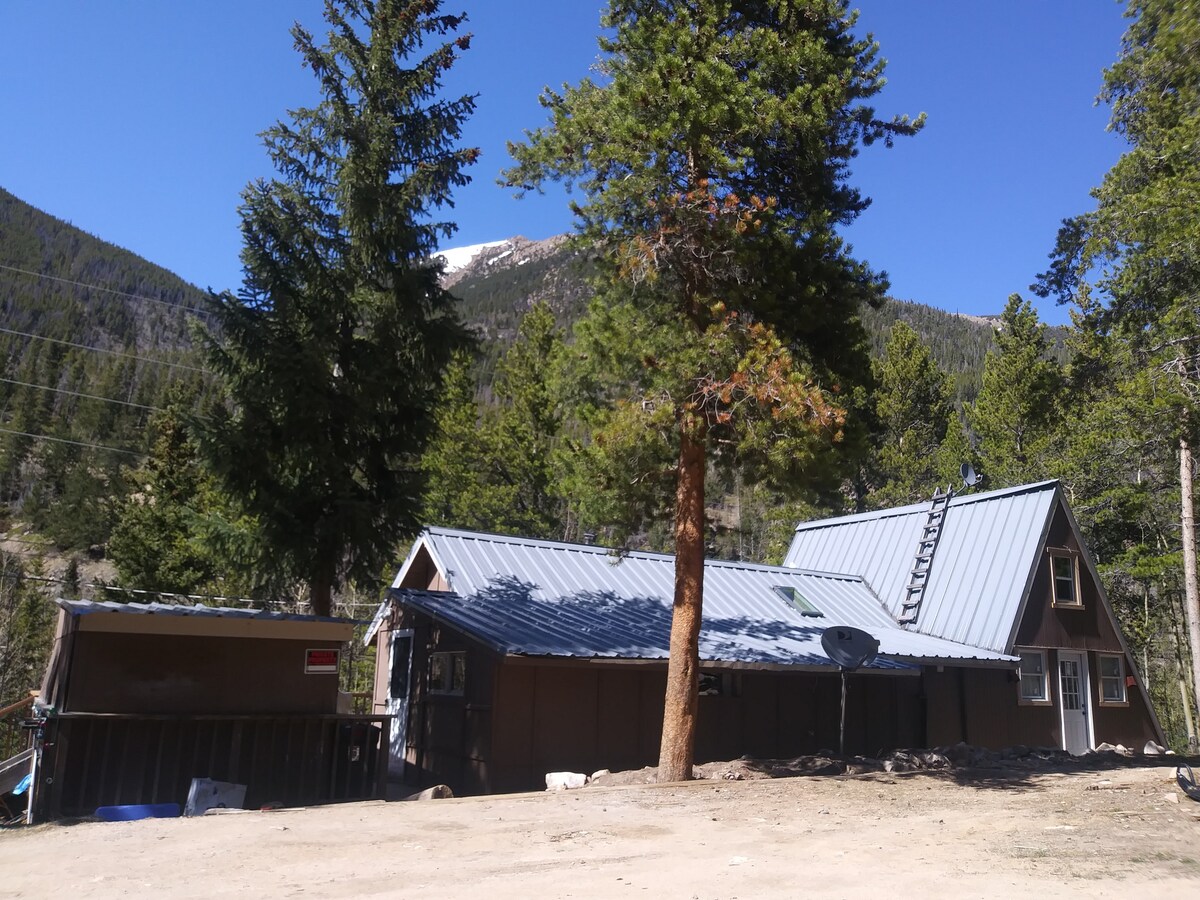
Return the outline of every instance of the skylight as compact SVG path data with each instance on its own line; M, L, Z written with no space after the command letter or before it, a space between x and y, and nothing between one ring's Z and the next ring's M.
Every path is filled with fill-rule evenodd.
M795 587L782 585L776 585L771 588L780 597L794 606L803 616L814 617L825 617L823 613Z

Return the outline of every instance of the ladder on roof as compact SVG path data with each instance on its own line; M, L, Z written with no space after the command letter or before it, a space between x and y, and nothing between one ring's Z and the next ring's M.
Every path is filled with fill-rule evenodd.
M928 583L932 563L944 524L949 502L954 496L953 486L949 486L944 493L938 486L935 490L918 545L910 577L901 606L901 614L897 621L902 625L912 625L917 622L924 593Z

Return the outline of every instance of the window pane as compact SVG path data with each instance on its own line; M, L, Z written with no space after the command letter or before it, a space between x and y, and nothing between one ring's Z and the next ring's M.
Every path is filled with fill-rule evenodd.
M447 688L447 654L443 653L433 653L430 659L430 666L429 687L432 692L444 692Z
M1074 560L1068 557L1054 556L1052 561L1054 580L1054 598L1056 603L1075 603Z
M1042 676L1038 675L1023 675L1021 681L1022 698L1029 700L1039 700L1044 699L1044 680Z
M1111 702L1123 702L1125 699L1124 694L1123 685L1120 679L1102 678L1102 695L1104 700Z
M1035 674L1040 675L1044 674L1042 654L1036 653L1022 652L1020 655L1020 670L1023 675L1030 675Z
M1111 656L1101 656L1099 659L1100 667L1102 676L1110 678L1121 678L1121 661L1119 657Z
M465 687L465 653L460 652L452 654L453 664L451 690L455 692L462 692Z

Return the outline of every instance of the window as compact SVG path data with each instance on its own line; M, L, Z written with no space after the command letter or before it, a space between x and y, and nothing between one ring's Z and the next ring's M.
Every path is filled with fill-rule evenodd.
M699 696L717 696L736 697L740 696L740 677L739 673L706 671L700 672L699 681Z
M1067 606L1078 607L1083 604L1079 591L1078 564L1076 555L1066 550L1050 550L1052 585L1052 598L1054 606Z
M1100 673L1100 699L1102 704L1123 704L1127 702L1126 691L1126 682L1124 670L1124 661L1122 655L1097 654Z
M791 586L775 585L772 589L779 596L799 611L803 616L812 617L824 617L823 613L797 589Z
M430 656L429 679L429 690L431 694L444 694L463 695L465 686L466 653L462 651L454 652L435 652Z
M1019 651L1020 659L1019 675L1020 679L1020 700L1025 703L1050 703L1047 674L1046 652L1038 650Z

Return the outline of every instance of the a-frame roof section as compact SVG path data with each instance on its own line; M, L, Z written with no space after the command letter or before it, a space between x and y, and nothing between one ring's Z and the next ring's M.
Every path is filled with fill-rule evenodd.
M954 497L948 508L915 625L910 630L998 652L1007 652L1056 504L1063 501L1057 480L1023 486ZM898 620L930 504L922 503L898 508L798 524L784 564L801 568L816 567L861 575Z
M616 553L606 548L428 527L395 580L392 597L478 639L499 652L516 655L627 659L665 659L668 654L674 578L674 556L649 553ZM891 660L878 659L875 668L896 668L916 660L961 661L1002 666L1011 660L1002 655L901 630L860 577L734 562L706 561L703 620L700 642L700 659L720 663L766 666L833 666L820 647L821 632L830 625L853 625L874 634ZM422 564L426 553L451 590L438 592L403 589L408 569ZM806 615L776 590L793 588L824 615Z

